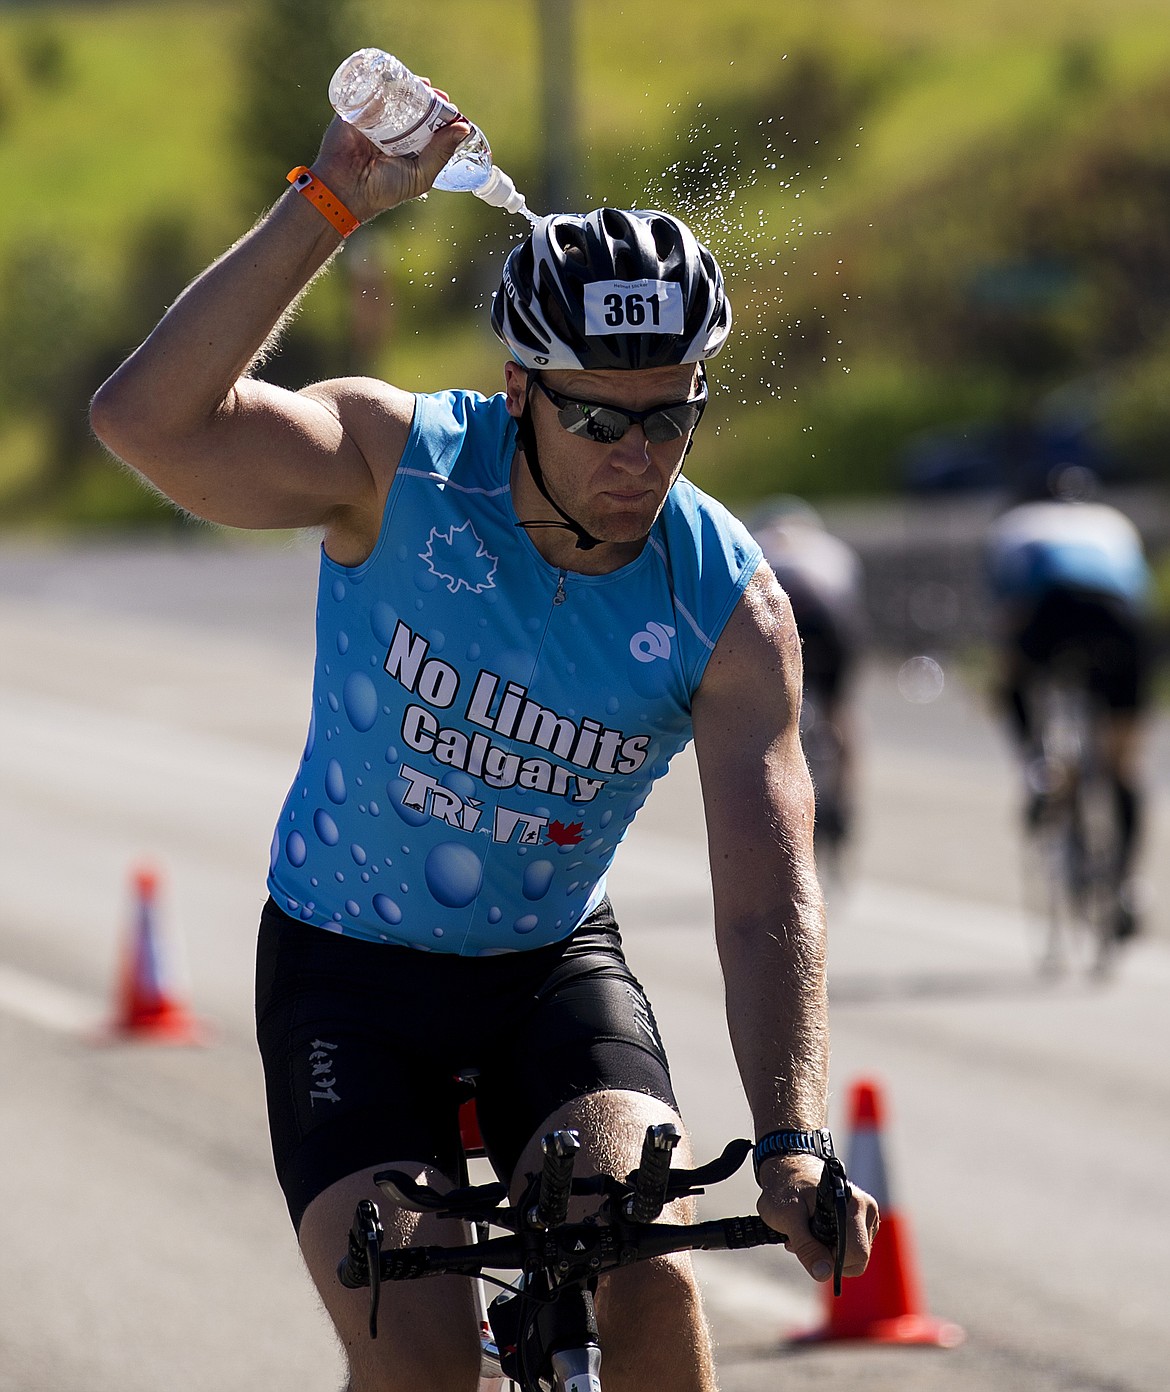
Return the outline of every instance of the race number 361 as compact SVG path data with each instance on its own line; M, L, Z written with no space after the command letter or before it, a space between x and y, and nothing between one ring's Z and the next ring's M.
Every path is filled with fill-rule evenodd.
M661 334L680 335L683 331L683 310L682 291L679 283L645 279L637 281L604 281L589 283L584 288L585 328L586 335L635 334Z

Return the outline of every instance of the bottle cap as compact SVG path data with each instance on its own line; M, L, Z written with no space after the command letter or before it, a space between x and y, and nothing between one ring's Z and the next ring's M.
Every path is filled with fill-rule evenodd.
M478 198L492 206L499 207L510 213L519 213L527 207L524 196L517 191L511 178L497 166L493 166L491 173L481 186L473 190Z

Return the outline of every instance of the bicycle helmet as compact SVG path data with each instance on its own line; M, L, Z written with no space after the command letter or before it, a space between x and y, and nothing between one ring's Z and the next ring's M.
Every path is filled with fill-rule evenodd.
M509 254L492 310L492 329L526 369L640 369L700 362L715 355L727 340L732 314L717 261L683 222L664 212L602 208L586 214L556 214L539 219L528 238Z

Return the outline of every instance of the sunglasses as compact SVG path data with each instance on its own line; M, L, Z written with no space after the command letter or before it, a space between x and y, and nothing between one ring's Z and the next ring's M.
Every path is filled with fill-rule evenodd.
M693 431L700 421L708 396L705 373L701 372L698 395L684 401L657 407L646 411L636 411L565 396L548 387L537 372L530 371L530 378L557 409L559 423L567 432L600 443L609 444L620 440L635 423L641 425L648 441L657 444L681 438Z

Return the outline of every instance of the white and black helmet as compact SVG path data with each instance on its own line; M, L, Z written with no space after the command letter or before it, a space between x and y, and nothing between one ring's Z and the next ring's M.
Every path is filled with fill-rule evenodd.
M508 257L492 311L492 328L518 361L528 369L638 369L700 362L715 355L723 346L731 325L731 310L717 260L680 220L664 212L602 208L586 214L559 214L541 218L528 237Z

